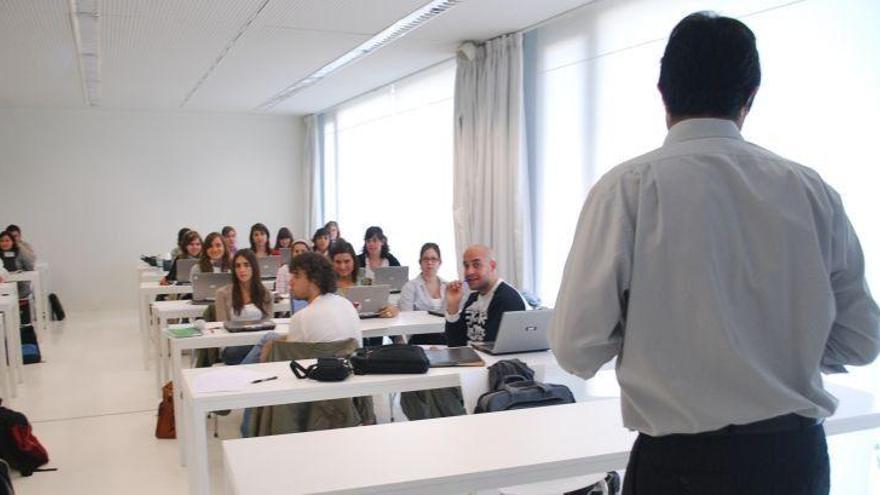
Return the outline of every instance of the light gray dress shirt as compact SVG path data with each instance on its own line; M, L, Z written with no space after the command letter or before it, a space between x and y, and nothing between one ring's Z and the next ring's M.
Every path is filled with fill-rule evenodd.
M865 282L862 250L837 193L813 171L743 140L734 122L715 119L690 119L671 127L663 147L614 168L592 188L583 208L566 265L550 332L552 349L563 368L587 379L615 355L625 426L652 435L709 431L731 424L743 424L789 413L818 418L832 415L838 401L824 389L820 369L838 371L846 364L867 364L876 357L880 343L880 314Z

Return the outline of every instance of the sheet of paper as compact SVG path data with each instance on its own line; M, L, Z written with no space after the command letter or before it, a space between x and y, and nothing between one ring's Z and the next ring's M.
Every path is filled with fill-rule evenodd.
M235 365L230 367L222 368L199 375L195 380L194 387L196 393L207 393L241 391L251 385L254 380L265 379L274 375L249 370L241 369Z

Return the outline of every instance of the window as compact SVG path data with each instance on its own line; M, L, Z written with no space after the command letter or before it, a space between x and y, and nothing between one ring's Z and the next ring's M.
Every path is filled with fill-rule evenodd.
M390 251L405 265L410 266L410 276L414 277L419 271L419 249L424 242L435 242L440 246L445 262L441 268L441 277L454 278L456 265L452 213L453 119L454 61L449 61L347 102L324 114L324 220L337 219L343 235L360 253L366 228L372 225L381 226L389 240Z

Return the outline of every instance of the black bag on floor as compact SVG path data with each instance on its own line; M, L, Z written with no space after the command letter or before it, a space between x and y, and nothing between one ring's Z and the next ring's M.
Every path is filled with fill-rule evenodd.
M37 339L37 336L32 325L21 326L20 336L21 335L22 354L23 364L31 364L41 362L41 355Z
M418 374L427 373L429 366L429 361L423 349L419 346L402 344L391 344L374 347L357 349L350 357L349 361L356 375L371 374Z
M48 297L50 305L51 310L51 314L52 320L57 321L62 321L65 319L66 315L59 298L55 293L51 293Z
M4 407L0 407L0 458L4 459L13 468L21 472L23 476L29 476L36 471L44 471L40 467L49 462L48 454L46 450L32 432L31 426L24 414Z

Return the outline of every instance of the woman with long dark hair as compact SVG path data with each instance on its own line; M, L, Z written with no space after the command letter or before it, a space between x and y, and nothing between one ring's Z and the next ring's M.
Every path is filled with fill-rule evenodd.
M197 231L191 230L187 230L183 236L181 244L181 253L173 259L168 274L160 280L160 285L168 285L178 280L177 267L177 261L180 259L192 259L197 258L201 255L203 244L201 236Z
M271 255L271 243L269 230L263 223L256 223L251 228L249 236L250 248L256 258L263 258Z
M272 252L273 255L280 255L280 248L290 248L292 244L294 239L292 234L290 230L286 227L281 227L278 232L276 236L276 242L274 248Z
M391 254L387 238L381 228L377 226L371 226L366 231L364 237L364 245L361 253L358 257L358 266L365 269L365 277L369 279L373 279L373 270L376 268L392 266L400 266L400 262Z
M232 264L233 283L219 289L216 294L215 310L217 322L233 321L240 322L258 321L271 318L272 314L272 296L270 291L262 285L257 258L250 249L240 249L233 257ZM253 346L238 346L225 348L221 354L224 364L238 364Z
M190 280L192 280L192 275L198 273L223 273L231 271L231 258L227 244L222 235L217 232L211 232L205 239L198 264L194 265L190 273Z

